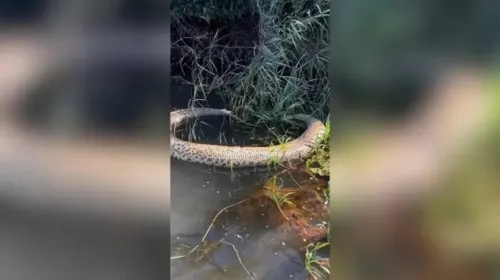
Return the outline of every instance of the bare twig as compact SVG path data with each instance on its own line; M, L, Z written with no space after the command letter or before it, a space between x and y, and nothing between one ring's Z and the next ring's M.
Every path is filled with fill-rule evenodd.
M215 221L221 213L230 208L240 204L248 200L248 198L235 203L221 209L212 220L211 223L208 228L204 235L200 241L200 244L202 244L205 240L209 232L213 226L215 222ZM173 259L178 259L186 257L193 253L200 245L197 245L191 249L188 253L182 256L171 257L171 261Z
M201 240L199 244L195 246L187 253L183 255L177 256L171 256L170 259L172 260L185 258L187 257L200 247L200 244L202 244L205 240L210 230L213 226L216 220L220 214L230 208L240 204L248 200L248 198L235 203L221 209L212 220L211 223L208 228ZM232 247L237 257L240 264L245 271L249 276L251 279L255 280L259 279L255 276L255 274L250 272L249 271L245 266L242 261L240 256L234 244L225 241L223 237L222 239L217 242L218 243L216 244L223 243ZM204 251L208 251L212 249L212 248L217 245L213 245L212 247ZM197 259L200 259L204 256L201 257Z
M249 272L249 271L245 266L242 261L236 248L234 244L228 242L223 239L221 239L221 243L223 243L232 247L237 257L240 264L245 271L249 276L251 279L255 280L257 279L254 273Z

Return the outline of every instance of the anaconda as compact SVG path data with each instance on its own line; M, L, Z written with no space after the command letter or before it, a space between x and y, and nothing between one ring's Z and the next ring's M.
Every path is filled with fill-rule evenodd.
M283 145L272 147L251 147L229 146L216 145L195 143L181 140L175 136L175 128L190 118L195 118L207 116L231 116L232 112L224 109L202 108L179 109L170 113L170 145L173 158L184 161L221 167L245 167L264 166L268 164L270 160L282 162L298 159L305 159L311 156L315 146L321 139L325 133L325 126L321 121L309 115L299 114L283 118L285 119L296 119L305 123L307 127L303 134L295 139L288 142Z

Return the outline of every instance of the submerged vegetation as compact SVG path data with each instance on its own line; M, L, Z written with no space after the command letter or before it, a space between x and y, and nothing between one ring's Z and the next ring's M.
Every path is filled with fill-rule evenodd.
M178 244L177 248L185 248L184 252L171 257L171 259L179 259L183 258L191 260L195 264L201 261L209 261L222 244L230 245L234 251L241 266L252 279L259 279L246 268L235 246L222 237L217 240L207 241L209 232L213 229L218 228L223 229L229 226L226 221L240 221L244 227L251 231L255 229L280 229L274 239L284 240L291 246L299 248L304 254L303 260L306 268L310 273L312 279L329 279L329 260L327 251L329 244L328 235L329 231L328 222L328 214L329 201L328 186L324 180L313 178L306 178L310 173L305 170L292 171L285 169L279 174L273 176L266 181L263 186L257 189L252 196L225 207L215 213L205 234L193 247L185 244ZM294 186L284 185L283 180L286 176L294 182Z
M172 63L178 70L173 77L178 81L191 86L193 90L188 106L206 106L209 100L215 96L224 101L227 109L232 111L238 119L255 127L273 127L285 116L299 113L313 115L325 123L327 131L320 144L315 148L313 156L302 164L281 166L265 182L251 197L223 209L215 215L205 235L197 246L191 247L187 253L172 258L192 258L200 260L227 240L222 239L214 243L207 242L206 238L208 233L224 215L237 215L249 225L258 226L261 213L266 212L265 227L279 227L296 236L297 243L304 253L304 264L313 279L327 279L329 275L329 255L322 256L319 252L328 248L329 171L330 143L329 103L330 98L328 54L330 2L326 0L301 1L297 0L252 0L248 2L234 2L233 10L240 6L247 12L199 10L189 10L184 17L176 13L177 37L172 43L177 58ZM199 31L192 24L188 24L187 18L201 14L207 23L220 22L221 15L235 15L237 19L230 19L233 23L245 25L243 14L250 14L249 18L256 19L251 30L236 30L226 26L207 31ZM259 141L275 149L286 148L285 143L293 137L293 133L279 134L268 128L268 138ZM279 179L286 174L291 176L294 186L284 185ZM245 267L233 246L240 263L249 276L256 279ZM278 161L270 160L268 168L277 167ZM223 133L219 137L220 142L228 142ZM213 7L225 7L223 2ZM262 138L254 134L247 138ZM296 179L298 172L300 179Z

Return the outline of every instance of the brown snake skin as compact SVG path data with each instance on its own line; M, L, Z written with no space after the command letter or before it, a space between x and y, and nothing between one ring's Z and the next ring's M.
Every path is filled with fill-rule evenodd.
M224 109L200 108L185 109L177 110L170 113L170 144L173 157L178 160L220 167L228 167L232 168L243 167L265 166L271 161L285 162L290 160L299 159L305 159L310 156L315 146L321 139L325 132L325 127L323 123L317 119L309 115L299 114L288 117L285 119L296 119L304 122L308 125L306 131L299 137L280 146L268 147L245 147L202 144L184 141L175 136L175 130L176 126L181 124L188 119L207 116L231 116L231 112Z

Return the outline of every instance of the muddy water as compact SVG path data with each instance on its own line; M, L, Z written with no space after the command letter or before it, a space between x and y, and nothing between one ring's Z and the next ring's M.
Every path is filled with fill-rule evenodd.
M268 175L264 172L258 172L238 175L222 174L201 166L183 163L173 160L171 164L171 223L172 255L181 255L187 253L183 246L195 246L200 242L210 223L214 213L251 195L256 185L263 177ZM278 229L259 229L245 226L244 222L235 217L234 220L223 221L224 228L219 227L210 231L207 236L208 241L215 242L222 238L236 247L245 266L250 272L257 275L256 279L305 279L301 254L287 246L287 234ZM223 244L215 253L211 262L201 262L197 267L184 260L172 260L172 279L251 279L243 269L231 245Z
M171 279L182 280L205 279L309 279L303 261L303 253L299 252L296 247L290 243L294 236L284 228L266 227L267 218L263 212L261 217L255 217L251 222L237 215L221 215L217 220L217 226L209 231L206 238L208 242L217 242L223 238L228 243L223 243L217 248L210 251L210 260L203 259L195 263L191 257L171 260ZM248 197L269 178L273 175L266 167L259 169L250 168L230 170L182 162L172 159L171 164L171 228L172 256L180 256L185 254L194 246L199 244L211 223L214 216L222 209ZM249 137L243 139L241 135L233 134L220 126L222 119L208 118L195 128L197 134L204 139L200 142L231 144L250 142ZM221 131L225 133L224 141L219 136ZM235 252L235 248L239 254L241 262ZM284 175L281 180L288 181Z

